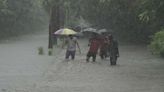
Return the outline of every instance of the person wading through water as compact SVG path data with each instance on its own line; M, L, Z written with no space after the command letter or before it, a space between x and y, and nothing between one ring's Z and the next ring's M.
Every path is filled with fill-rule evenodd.
M77 45L80 53L81 53L80 47L78 42L75 36L74 38L73 35L69 35L68 38L67 40L66 38L66 40L62 47L64 47L64 45L67 45L66 56L65 54L65 59L68 60L71 55L71 59L74 60L75 58L76 49L76 45Z
M103 36L103 37L100 38L101 42L99 43L101 43L100 48L100 56L102 60L106 58L107 58L108 48L109 44L108 46L109 43L108 38Z
M97 34L93 34L91 39L89 41L89 46L88 44L89 48L89 52L88 50L86 61L89 62L90 57L92 57L92 61L95 62L96 61L96 57L100 44L98 37L98 35Z
M119 56L118 42L115 40L114 39L112 35L110 35L109 38L110 42L109 46L109 50L110 62L111 65L116 65L117 59Z

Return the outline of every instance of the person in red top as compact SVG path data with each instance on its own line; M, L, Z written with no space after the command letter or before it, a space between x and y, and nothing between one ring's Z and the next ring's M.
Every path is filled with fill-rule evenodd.
M89 40L89 45L90 47L88 52L87 55L86 61L89 62L90 56L91 58L92 56L93 62L95 62L97 53L99 48L100 44L99 40L96 34L93 34L92 38Z
M107 57L108 47L109 42L107 37L103 37L101 40L100 53L100 55L101 59L105 59Z

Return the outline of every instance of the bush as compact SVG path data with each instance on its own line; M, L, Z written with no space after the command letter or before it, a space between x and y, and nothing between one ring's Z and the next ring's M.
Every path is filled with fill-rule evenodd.
M38 54L40 55L44 55L44 51L43 47L38 47Z
M149 46L153 54L162 55L160 56L164 57L164 29L163 29L159 32L158 32L155 34L151 43Z

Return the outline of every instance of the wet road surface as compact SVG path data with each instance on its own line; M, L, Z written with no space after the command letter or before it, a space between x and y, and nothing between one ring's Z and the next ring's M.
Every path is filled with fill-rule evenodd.
M82 55L77 52L76 59L73 61L65 62L64 59L65 54L65 50L59 47L55 47L53 52L53 56L47 56L47 49L45 49L46 55L41 56L37 54L37 47L42 46L45 48L47 47L47 39L48 39L47 35L43 34L44 35L34 35L22 37L21 39L10 40L6 42L1 42L0 47L0 87L2 92L6 91L15 92L164 92L164 60L157 57L151 55L145 46L125 45L120 45L120 57L118 60L118 66L110 66L109 59L101 60L98 55L96 63L86 63L85 60L86 54L88 49L86 40L80 40L80 45L82 49Z

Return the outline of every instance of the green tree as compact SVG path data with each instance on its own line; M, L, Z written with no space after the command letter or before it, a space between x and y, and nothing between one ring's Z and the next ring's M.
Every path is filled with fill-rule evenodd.
M150 40L150 36L157 32L158 32L158 30L162 28L164 24L164 1L162 0L113 0L58 0L62 3L64 3L65 11L66 9L66 14L65 25L69 26L74 25L76 25L79 18L81 16L87 21L92 24L93 27L99 28L103 28L112 29L114 34L129 41L138 42L149 42ZM50 0L54 2L55 4L55 0Z
M139 5L139 10L140 8L139 13L140 11L139 17L142 22L144 22L144 24L148 24L147 28L148 26L149 28L148 27L150 34L151 32L151 35L157 32L162 28L164 27L164 1L162 0L143 0L145 1L141 1Z
M37 30L39 30L43 28L42 26L46 25L46 23L44 23L47 19L46 13L43 10L41 0L15 0L17 1L9 0L0 0L0 26L1 30L0 33L0 37L2 38L10 36L13 36L21 34L33 32Z
M154 54L161 55L163 58L164 56L164 29L160 31L155 34L155 36L153 36L153 39L150 45L149 46L151 50Z
M63 8L64 5L61 0L45 0L44 2L43 0L43 5L44 5L46 10L49 14L50 18L49 25L49 37L48 48L51 49L53 48L53 43L56 44L57 44L57 39L58 38L54 37L53 33L63 27L64 27L64 8L63 10L64 6Z

